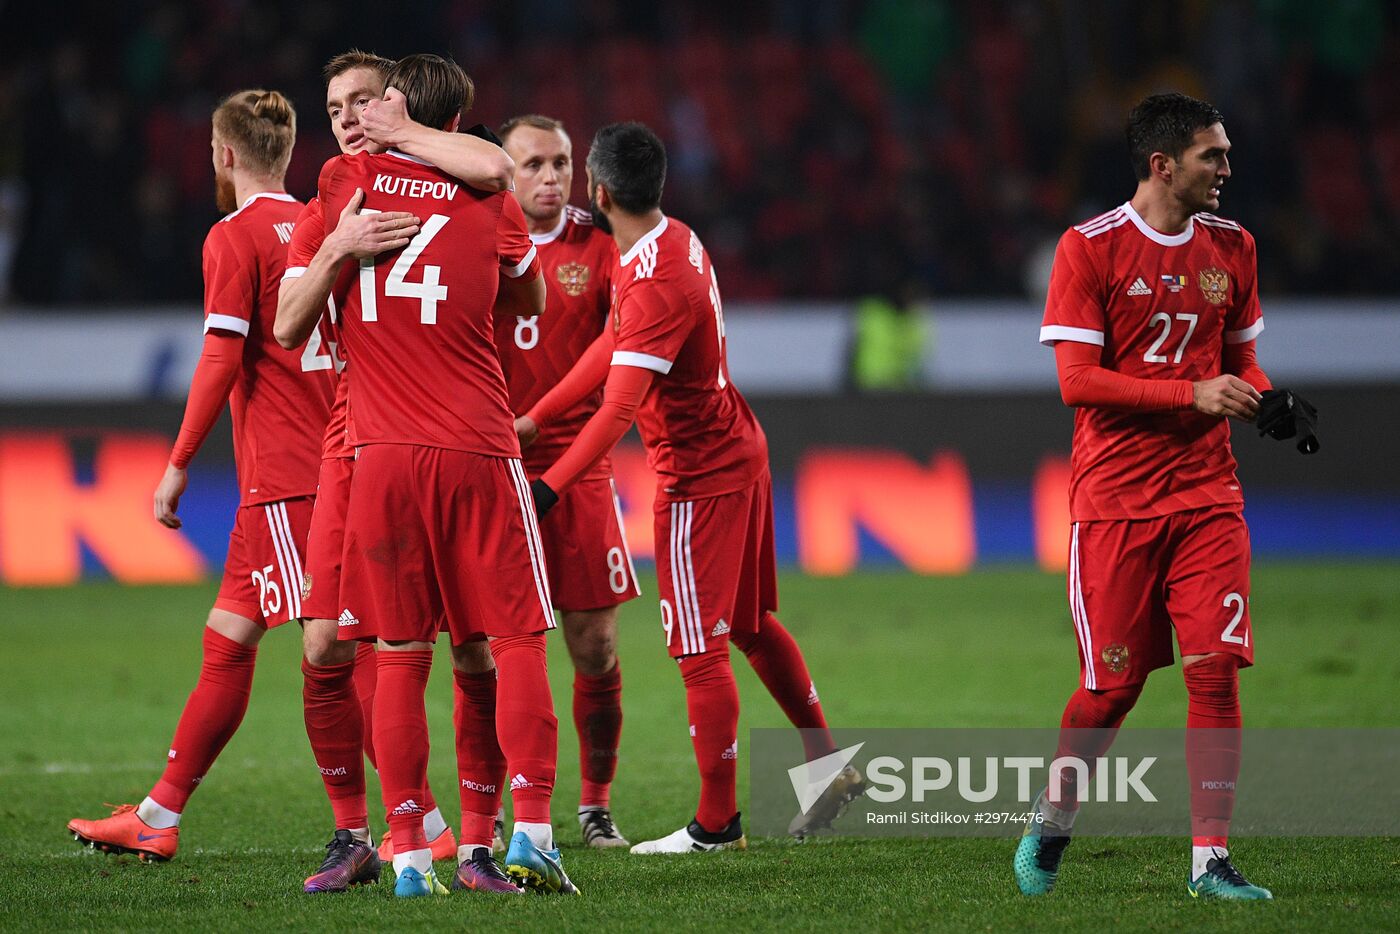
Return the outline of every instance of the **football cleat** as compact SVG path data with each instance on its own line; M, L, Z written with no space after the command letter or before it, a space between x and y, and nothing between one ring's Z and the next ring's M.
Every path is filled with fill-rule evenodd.
M1018 887L1022 893L1029 896L1047 894L1054 889L1064 851L1071 839L1068 831L1060 829L1051 824L1031 818L1027 822L1013 860L1013 867ZM1039 815L1040 797L1033 810Z
M717 833L706 831L695 819L687 826L665 837L640 843L631 847L632 854L677 854L707 852L731 849L742 850L747 848L747 842L742 830L741 815L737 813L725 828Z
M607 808L597 807L579 809L578 818L584 842L588 847L603 848L617 848L630 846L629 841L617 830L610 812Z
M1227 853L1222 851L1220 856L1207 861L1205 872L1195 880L1188 881L1188 892L1195 898L1203 897L1230 900L1269 900L1273 897L1269 890L1249 883L1231 862Z
M448 895L448 890L438 880L434 870L430 867L425 874L410 866L398 873L395 886L395 895L402 898L419 897L434 895Z
M818 830L831 827L834 820L840 816L851 802L864 793L866 785L863 775L854 767L848 764L832 781L808 810L795 816L789 825L788 832L791 836L801 839Z
M581 894L564 872L558 848L546 851L538 848L521 830L513 835L505 862L506 873L523 889L543 894Z
M161 829L152 828L136 814L137 805L117 805L109 817L96 820L73 819L66 825L76 840L92 848L113 854L130 853L145 861L164 861L173 858L177 850L179 831L178 826Z
M457 867L451 887L452 891L478 891L523 894L523 890L513 883L491 851L484 847L478 847L473 850L471 858L463 861Z
M456 859L457 853L457 841L451 828L447 827L435 838L428 843L433 860ZM382 862L387 863L392 862L393 854L393 843L391 837L391 831L386 829L378 849L378 854Z
M332 840L326 846L327 854L320 868L304 881L304 892L310 894L344 892L351 886L376 883L380 879L382 863L374 848L366 843L356 841L348 830L336 830Z

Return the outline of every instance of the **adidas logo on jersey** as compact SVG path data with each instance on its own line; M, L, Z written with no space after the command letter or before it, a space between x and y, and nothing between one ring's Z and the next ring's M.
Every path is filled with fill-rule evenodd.
M391 812L391 816L401 816L409 814L420 814L424 813L424 809L412 798L406 800L396 807Z
M808 706L813 706L819 704L820 701L818 693L814 683L810 683L809 688L809 693L806 702Z
M738 743L737 739L722 753L722 759L727 760L738 760Z
M338 626L343 627L359 625L359 620L347 609L343 610L338 619Z
M1127 295L1134 296L1148 295L1152 294L1152 289L1140 275L1127 290Z
M523 773L519 773L510 780L510 789L512 792L526 788L532 787L532 783L524 777Z
M717 637L728 634L731 631L729 626L725 620L721 618L712 630L710 634L711 637Z

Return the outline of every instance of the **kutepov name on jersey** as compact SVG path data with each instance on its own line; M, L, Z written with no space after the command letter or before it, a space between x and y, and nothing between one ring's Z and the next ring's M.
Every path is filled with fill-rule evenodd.
M372 187L372 191L392 195L450 201L454 198L460 186L450 182L411 178L382 174L377 174Z

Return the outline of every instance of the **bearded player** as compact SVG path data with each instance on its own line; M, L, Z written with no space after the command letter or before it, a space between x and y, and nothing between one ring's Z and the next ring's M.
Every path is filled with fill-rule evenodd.
M1227 418L1253 422L1269 382L1255 360L1255 342L1264 325L1257 295L1255 241L1238 223L1215 216L1221 189L1231 176L1223 118L1211 105L1177 93L1147 97L1128 116L1127 138L1138 185L1131 201L1065 232L1058 245L1040 340L1054 348L1063 400L1076 408L1072 451L1069 595L1083 678L1063 713L1059 755L1092 760L1104 754L1152 670L1173 664L1172 633L1176 634L1187 692L1187 763L1191 786L1192 864L1187 884L1192 897L1269 899L1270 891L1247 882L1228 856L1228 835L1240 762L1238 669L1252 664L1254 643L1249 610L1250 544ZM1078 809L1076 773L1071 769L1036 802L1040 820L1029 822L1013 862L1018 885L1028 895L1052 890Z
M566 452L531 485L537 511L551 510L574 484L587 477L636 419L659 483L654 508L662 623L668 652L677 660L686 691L691 735L701 779L700 801L692 822L666 837L637 844L632 853L692 853L747 846L736 801L738 694L729 659L729 643L734 641L802 736L809 761L835 750L816 691L796 642L773 614L777 603L771 488L765 435L728 373L721 301L716 273L697 234L659 209L667 162L662 142L641 123L605 126L594 136L587 160L588 184L596 225L612 234L619 252L609 328L562 381L515 424L526 444L603 384L603 402ZM827 822L864 787L857 771L847 768L791 830L799 835Z
M306 205L288 250L288 264L280 294L276 336L285 348L317 340L317 322L326 315L341 373L325 441L309 537L304 598L304 690L307 733L331 803L336 828L321 867L303 883L307 893L335 892L379 878L381 858L392 858L392 835L386 833L376 856L369 833L364 772L359 737L372 764L375 759L371 728L376 668L372 644L337 640L341 558L354 455L347 436L347 397L350 374L336 316L358 276L358 260L403 247L419 232L418 218L409 212L358 212L363 196L348 204L327 237L316 198ZM489 650L479 640L454 648L454 722L469 754L458 760L465 836L460 847L425 785L423 829L435 859L461 857L454 887L490 888L508 884L496 866L476 863L470 858L482 842L491 850L505 762L495 738L495 673ZM372 137L370 111L383 104L384 76L392 61L354 49L330 60L324 69L330 127L343 154L382 149ZM501 191L509 184L512 164L501 148L480 138L418 126L404 117L396 128L404 149L435 157L465 182L484 191ZM397 95L397 112L402 113L402 95Z
M181 816L189 799L240 724L247 707L258 643L267 629L300 617L305 547L320 458L320 435L328 419L332 395L332 362L322 338L295 352L277 346L272 331L286 248L302 205L284 190L284 178L295 140L295 113L279 92L258 90L233 93L214 111L212 141L218 207L230 213L212 228L203 246L205 289L204 346L193 377L182 426L165 474L155 492L155 518L169 528L179 529L178 504L186 488L188 466L225 405L231 403L240 498L219 593L204 630L201 674L179 720L163 775L139 806L124 805L106 819L69 821L76 839L108 852L131 852L144 859L168 860L176 854Z
M554 606L561 613L563 633L574 668L573 717L579 740L581 787L577 817L585 844L595 847L624 847L630 844L615 827L610 808L610 787L616 771L622 716L620 667L616 653L618 605L640 594L623 527L610 465L606 457L565 494L540 525ZM548 292L544 314L497 313L495 337L514 412L525 412L559 381L605 328L617 255L611 236L594 226L590 214L567 204L573 176L572 141L559 121L535 114L507 120L498 133L516 167L514 194L523 209ZM597 391L571 410L560 414L522 456L527 475L535 479L564 452L602 400Z
M546 673L544 635L554 624L538 531L492 338L492 313L502 276L529 310L542 311L545 293L519 204L510 195L476 192L416 157L393 151L333 158L321 172L319 197L328 234L340 212L363 192L365 210L415 211L423 227L404 250L362 265L341 319L353 371L349 392L351 440L358 451L346 528L339 637L376 640L379 678L373 727L385 804L393 837L397 895L411 897L439 892L421 819L428 745L423 699L440 619L445 618L454 645L485 635L498 671L497 733L508 764L516 825L505 868L527 888L574 894L554 846L548 808L554 781L557 731ZM471 82L456 64L428 54L397 61L384 80L403 93L409 117L426 126L455 130L471 96Z

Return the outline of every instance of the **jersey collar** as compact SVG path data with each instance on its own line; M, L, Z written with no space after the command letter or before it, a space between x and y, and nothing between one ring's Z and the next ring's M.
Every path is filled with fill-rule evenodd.
M563 231L566 225L568 208L567 204L561 212L559 222L553 230L543 233L538 234L534 233L529 234L531 242L537 246L549 243L556 239Z
M1190 241L1194 234L1194 217L1189 219L1185 230L1178 234L1170 235L1157 231L1145 222L1129 201L1124 203L1122 208L1131 221L1143 235L1154 242L1164 246L1178 246L1183 245Z
M643 248L658 238L666 229L668 225L668 218L663 215L661 221L638 240L620 260L620 266L625 267L633 261Z
M387 149L384 154L425 166L431 166L432 164L425 160L393 149Z
M265 192L253 193L242 203L238 209L228 215L225 220L235 217L256 200L265 198L279 201L292 202L296 200L293 196L285 192Z

